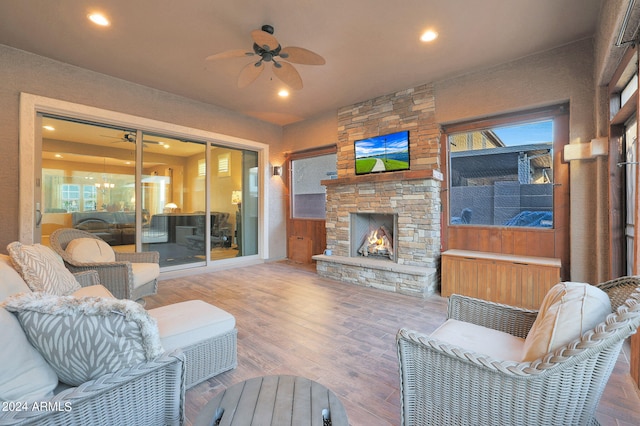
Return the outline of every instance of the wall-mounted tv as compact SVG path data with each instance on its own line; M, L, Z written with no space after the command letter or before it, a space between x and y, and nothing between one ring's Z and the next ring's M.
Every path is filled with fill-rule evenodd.
M394 133L355 141L354 145L355 151L355 169L357 175L372 173L389 172L405 170L409 170L409 131L402 131Z

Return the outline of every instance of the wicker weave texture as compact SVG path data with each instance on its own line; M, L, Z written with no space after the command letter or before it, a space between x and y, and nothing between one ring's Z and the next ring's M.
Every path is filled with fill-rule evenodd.
M617 309L605 321L567 345L531 363L498 360L451 345L417 332L402 329L396 334L400 372L402 425L409 425L580 425L597 424L595 412L624 340L640 326L640 280L624 280L601 287L609 294L615 293L617 298L624 298L624 303L611 302ZM535 318L535 312L465 297L451 296L448 316L524 336ZM470 313L463 313L468 308Z
M88 238L101 239L89 232L70 228L62 228L54 231L50 236L50 244L52 249L62 257L68 269L73 273L93 270L97 271L101 282L116 298L136 300L157 293L157 278L136 288L133 285L133 275L131 263L159 263L159 253L154 251L148 252L124 253L116 252L116 261L109 263L84 263L76 262L67 254L65 250L70 241L79 238Z
M227 333L217 336L182 349L186 358L186 384L187 390L199 383L223 372L237 367L237 329L233 329Z
M119 425L182 425L184 421L185 370L183 353L178 352L166 354L155 360L113 373L60 392L49 400L41 401L49 409L36 411L16 411L0 412L0 425L57 425L61 426L78 425L106 426Z

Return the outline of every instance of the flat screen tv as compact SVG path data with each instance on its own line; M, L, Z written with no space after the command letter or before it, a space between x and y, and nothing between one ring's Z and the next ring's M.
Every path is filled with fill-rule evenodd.
M398 171L409 169L409 131L402 131L394 133L355 141L354 145L355 151L355 165L356 175Z

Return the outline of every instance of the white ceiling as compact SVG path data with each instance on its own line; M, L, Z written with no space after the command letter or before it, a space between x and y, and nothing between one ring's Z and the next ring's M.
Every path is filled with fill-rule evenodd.
M602 0L241 0L112 0L106 1L74 0L1 0L0 5L0 43L140 84L219 106L281 125L285 125L364 100L533 54L594 35ZM305 83L302 90L293 92L288 99L280 99L275 93L283 86L268 68L250 87L239 89L236 85L237 74L253 58L236 58L210 62L203 60L209 55L232 49L252 50L251 32L264 24L271 24L281 45L305 47L321 55L327 60L324 66L295 65ZM96 10L104 12L113 21L109 28L97 28L87 20L87 14ZM420 43L419 36L426 28L434 28L441 36L432 44Z

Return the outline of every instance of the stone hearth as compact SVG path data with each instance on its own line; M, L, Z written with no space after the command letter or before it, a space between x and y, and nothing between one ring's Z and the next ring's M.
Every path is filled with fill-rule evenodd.
M316 269L320 275L345 282L378 288L390 291L424 297L435 293L438 284L437 265L440 253L440 223L439 200L440 180L431 178L430 173L417 173L416 179L406 179L385 181L371 180L371 176L363 176L356 179L322 181L327 187L327 246L332 252L331 256L319 255L312 257L317 263ZM351 238L352 212L393 215L398 223L395 230L395 261L353 255Z

